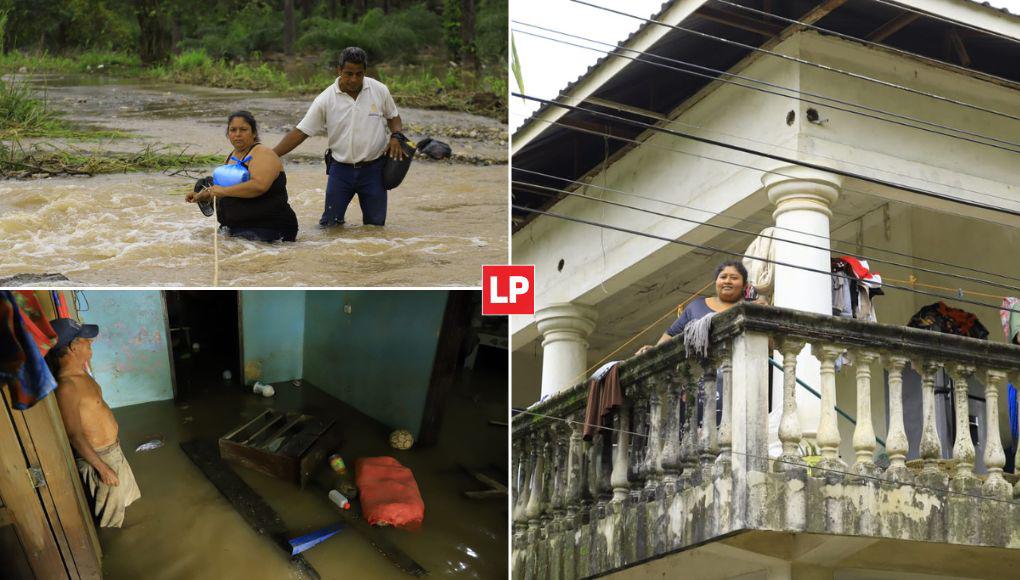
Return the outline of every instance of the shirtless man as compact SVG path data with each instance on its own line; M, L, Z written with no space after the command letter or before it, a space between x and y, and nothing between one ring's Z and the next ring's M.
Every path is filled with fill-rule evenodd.
M87 492L91 496L95 516L101 527L121 527L126 507L141 497L131 469L120 450L118 438L119 427L112 412L103 399L100 386L85 370L92 357L92 343L99 331L96 325L82 325L71 318L60 318L50 322L57 335L57 344L52 347L46 358L59 384L56 391L58 404L69 440L76 453L77 465Z

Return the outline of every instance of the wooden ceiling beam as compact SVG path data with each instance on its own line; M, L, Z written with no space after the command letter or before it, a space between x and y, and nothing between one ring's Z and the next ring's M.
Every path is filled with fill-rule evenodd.
M773 23L760 21L727 11L720 10L707 6L703 6L696 12L696 16L715 22L743 30L749 31L767 37L777 36L785 27Z
M874 42L881 42L917 20L921 15L914 12L906 12L890 20L866 36L866 40Z
M961 65L969 67L972 61L969 55L963 40L954 27L954 29L949 30L948 37L949 41Z

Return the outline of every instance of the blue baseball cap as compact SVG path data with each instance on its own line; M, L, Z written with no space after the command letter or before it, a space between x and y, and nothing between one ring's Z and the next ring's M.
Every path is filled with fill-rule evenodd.
M75 338L95 338L99 333L99 326L92 324L81 324L77 321L71 318L60 318L49 321L57 336L57 340L56 347L68 347Z

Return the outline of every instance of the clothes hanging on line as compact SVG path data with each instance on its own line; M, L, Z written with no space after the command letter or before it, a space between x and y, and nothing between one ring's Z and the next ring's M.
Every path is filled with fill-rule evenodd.
M40 353L44 357L57 342L57 334L51 326L47 316L43 312L41 305L34 291L28 290L21 290L12 292L22 316L22 322L26 330L31 334Z
M1005 297L1001 305L1000 316L1007 343L1020 344L1020 298L1012 297Z
M842 256L831 259L833 316L848 317L871 322L877 322L877 318L872 300L875 296L885 294L881 287L882 283L881 275L871 271L867 262L848 256Z
M584 441L590 441L596 433L609 426L604 422L612 410L623 405L624 400L618 377L618 360L603 366L588 382L588 395L582 437Z
M940 301L921 308L909 321L907 326L911 327L984 340L988 338L988 332L975 315L963 310L950 307Z

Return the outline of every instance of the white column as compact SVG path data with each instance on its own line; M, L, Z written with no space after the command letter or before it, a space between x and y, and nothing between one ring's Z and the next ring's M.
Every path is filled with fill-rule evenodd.
M773 213L776 227L775 238L824 248L816 249L784 241L775 241L775 261L805 267L824 272L830 272L829 236L831 212L829 208L838 198L842 182L841 176L797 166L783 166L763 175L762 180L769 198L776 208ZM775 306L828 315L832 313L831 279L829 275L811 272L787 266L776 265L774 295L773 302ZM816 439L820 416L820 400L799 385L796 389L796 403L804 438L811 441ZM797 357L797 377L816 390L820 390L820 363L812 354L811 345L806 345ZM771 450L778 451L778 426L782 412L781 395L775 396L783 384L781 373L776 369L773 379L773 407L770 419ZM780 362L781 355L776 351L773 356Z
M543 337L543 360L541 396L544 398L585 379L584 375L587 368L587 337L595 327L596 311L591 307L561 302L536 311L537 326Z

